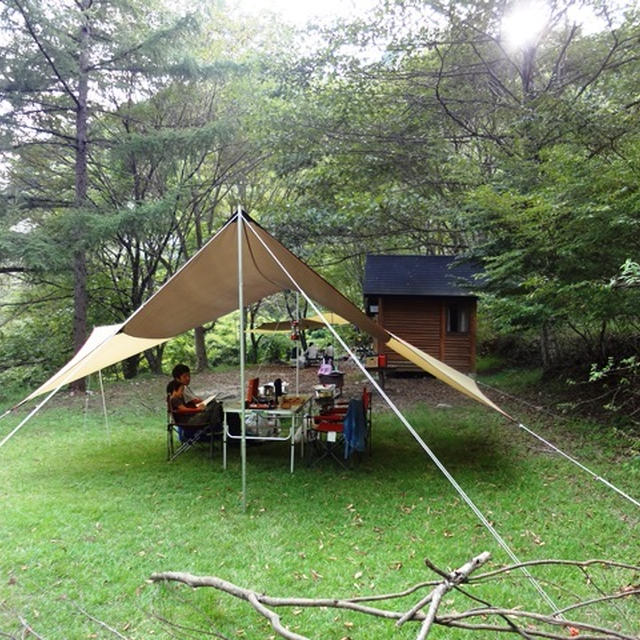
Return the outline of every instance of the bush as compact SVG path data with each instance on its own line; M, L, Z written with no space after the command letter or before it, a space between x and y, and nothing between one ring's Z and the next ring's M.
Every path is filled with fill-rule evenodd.
M539 342L537 338L533 338L529 335L505 335L495 337L490 340L483 341L478 346L478 352L479 356L484 357L491 356L502 361L505 365L518 367L523 366L535 367L540 366L541 362Z

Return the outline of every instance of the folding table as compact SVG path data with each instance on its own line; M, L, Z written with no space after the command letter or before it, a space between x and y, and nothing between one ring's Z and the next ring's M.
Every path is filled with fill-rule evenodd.
M310 412L312 395L300 395L296 396L284 396L279 399L279 405L269 409L245 408L245 420L248 415L254 414L258 417L277 419L281 429L288 429L285 435L273 435L269 436L249 434L245 435L246 440L261 441L277 441L290 443L290 472L294 472L295 444L295 434L300 428L301 457L304 453L304 443L306 428L306 420ZM242 436L238 434L230 434L228 422L228 414L234 414L241 415L242 410L241 406L224 405L223 455L223 469L227 467L227 440L241 440Z

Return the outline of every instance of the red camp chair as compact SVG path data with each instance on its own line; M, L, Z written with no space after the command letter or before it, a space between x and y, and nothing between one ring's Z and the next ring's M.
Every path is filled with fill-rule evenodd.
M309 456L308 461L310 465L315 464L325 458L330 457L346 470L347 466L343 457L344 443L343 433L344 429L344 418L346 414L322 414L314 417L308 434L309 440L308 446L306 450Z
M316 459L310 462L315 463L324 458L331 457L343 467L346 468L344 455L344 424L349 405L342 403L326 410L314 417L310 431L310 443L309 450L317 454ZM364 387L362 392L361 399L365 422L365 436L367 449L371 454L371 419L372 415L371 406L372 393Z
M259 391L259 384L260 380L256 377L248 380L247 387L246 404L248 406L256 401L258 397Z
M372 440L371 436L372 424L372 392L363 386L362 397L361 395L367 428L367 437L368 453L371 454L372 448ZM317 417L330 422L341 422L348 409L348 403L336 403L333 407L329 407L321 412Z

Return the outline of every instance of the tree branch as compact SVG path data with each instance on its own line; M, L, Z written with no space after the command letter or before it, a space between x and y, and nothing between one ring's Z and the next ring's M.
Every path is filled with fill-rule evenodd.
M26 27L32 39L40 51L51 68L55 76L73 102L78 106L80 102L71 88L63 78L54 62L35 32L26 12L18 0L12 0L22 16Z
M410 621L421 624L416 640L425 640L433 624L460 629L498 633L512 633L526 639L543 638L554 640L565 640L567 631L572 635L580 635L581 640L638 640L636 636L583 621L563 619L560 614L580 608L640 594L640 589L636 586L611 594L570 605L550 615L514 608L495 606L459 587L465 582L469 585L478 584L483 580L515 571L524 566L559 565L583 568L594 565L637 572L640 568L629 564L605 560L572 561L568 560L545 560L526 562L488 572L471 579L471 573L490 559L490 554L485 552L473 558L453 572L443 572L427 560L426 564L440 575L443 580L421 583L401 592L386 595L362 596L353 599L325 598L275 597L239 586L215 576L200 576L179 572L153 573L150 578L152 582L177 581L192 587L212 587L248 602L258 613L269 621L273 630L281 637L291 640L308 640L307 637L292 631L282 624L280 616L272 610L277 607L322 608L345 609L359 613L396 621L398 627ZM432 590L406 611L401 612L369 606L362 602L406 596L425 586L433 586ZM465 611L437 615L446 593L453 590L471 600L475 606ZM502 618L504 625L486 621L491 617ZM428 604L429 608L426 614L421 610ZM544 629L539 626L543 624L552 629Z

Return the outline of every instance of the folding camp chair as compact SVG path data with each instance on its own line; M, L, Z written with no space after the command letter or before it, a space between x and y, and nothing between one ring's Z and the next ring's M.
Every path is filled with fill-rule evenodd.
M307 431L308 445L305 449L307 456L308 465L314 465L326 458L331 458L346 470L347 466L344 457L344 419L346 414L343 415L322 415L314 416L310 425Z
M309 458L309 464L315 464L325 458L330 457L342 467L347 468L346 461L350 459L353 453L365 451L370 437L370 419L371 393L365 389L361 398L350 400L348 406L335 407L336 411L329 410L314 417L309 430L309 448L310 456L315 455L315 459Z
M208 442L210 446L210 456L213 460L214 442L214 434L211 425L196 425L180 424L176 420L171 408L169 398L167 395L167 460L170 462L174 460L181 454L190 449L199 443ZM179 445L176 447L174 443L174 437L177 437Z
M366 438L368 453L371 454L372 450L372 392L363 386L361 397L366 427ZM334 422L340 422L347 412L349 403L336 403L332 406L328 407L321 412L319 417L324 420L331 422L331 416Z

